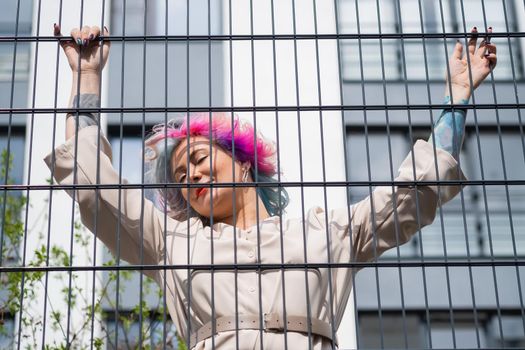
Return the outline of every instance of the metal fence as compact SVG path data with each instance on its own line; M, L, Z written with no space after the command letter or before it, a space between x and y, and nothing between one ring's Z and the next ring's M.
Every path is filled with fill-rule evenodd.
M523 122L525 0L175 0L5 0L0 15L0 142L2 152L0 208L0 348L89 349L186 348L197 343L202 348L504 348L525 346L525 308L523 302L525 235L525 140ZM176 118L181 123L193 121L198 115L210 124L220 116L235 124L237 118L253 125L252 148L259 132L274 142L276 171L272 181L253 163L252 181L213 181L205 186L210 192L233 188L233 194L256 189L255 223L237 227L218 214L202 227L198 220L172 220L166 199L155 195L155 190L196 189L201 183L147 180L150 128ZM408 153L417 154L415 140L428 138L442 109L448 58L457 39L466 45L473 25L486 38L489 25L493 27L492 41L498 45L498 66L463 108L468 111L465 139L459 165L467 179L421 179L414 176L396 181L397 168ZM100 96L100 105L81 106L67 101L73 80L72 95L82 94L83 74L73 75L52 29L55 22L66 36L72 28L92 25L109 28L109 33L93 40L111 43L109 60L97 86L89 92ZM375 225L382 203L362 205L377 187L391 193L434 187L439 196L456 187L460 193L446 205L438 199L434 223L423 228L421 209L428 197L415 195L415 227L404 227L400 203L393 199L392 227L385 233ZM74 137L63 147L66 113L75 118L87 113L99 113L102 121L89 132L76 125ZM265 209L260 193L269 188L290 193L288 209L259 219ZM370 224L369 257L363 259L359 231ZM369 208L370 215L355 223L357 207ZM206 146L210 154L219 140L212 139ZM413 232L402 246L400 232ZM234 205L232 222L240 221ZM382 255L382 243L393 247ZM206 159L212 169L215 154ZM429 172L439 172L433 160ZM211 212L222 206L210 203ZM438 155L434 147L427 157Z

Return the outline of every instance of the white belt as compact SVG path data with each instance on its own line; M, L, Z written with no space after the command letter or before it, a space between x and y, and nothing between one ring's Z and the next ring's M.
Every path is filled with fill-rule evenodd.
M286 328L287 332L294 332L309 333L321 336L326 338L338 345L337 338L332 336L332 328L329 323L316 319L311 319L301 316L287 316L285 320L278 313L268 313L264 315L262 326L260 323L260 319L259 315L249 315L227 316L221 317L215 320L215 329L213 329L212 321L208 322L191 335L190 342L190 350L199 342L213 336L219 332L234 331L237 329L254 329L258 330L262 328L266 332L284 332L284 320L286 323ZM308 325L308 321L310 321L310 331Z

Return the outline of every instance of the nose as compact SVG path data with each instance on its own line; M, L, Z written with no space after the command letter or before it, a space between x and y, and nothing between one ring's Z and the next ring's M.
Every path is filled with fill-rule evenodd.
M196 183L199 182L202 177L200 174L199 174L196 173L192 175L191 178L192 183Z
M190 174L189 172L190 180L192 183L196 183L200 181L202 179L203 175L201 169L200 170L198 166L192 166L190 169Z

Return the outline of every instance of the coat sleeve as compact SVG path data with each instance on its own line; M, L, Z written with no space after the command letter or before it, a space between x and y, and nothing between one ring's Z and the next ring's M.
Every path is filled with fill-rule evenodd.
M138 189L119 189L114 187L103 189L75 189L75 199L79 205L82 223L100 239L116 255L132 264L156 264L163 259L164 245L163 231L164 213L155 208L152 202L144 198L142 191ZM98 127L94 125L82 129L78 131L77 153L75 157L75 137L55 149L55 161L50 153L44 160L50 169L54 168L54 176L57 182L62 185L119 185L119 175L113 168L111 148L106 138L102 136L98 138ZM154 278L155 272L144 271ZM68 190L68 195L73 196L73 190ZM100 140L100 153L98 153L98 140ZM127 183L123 179L120 183ZM167 221L174 221L168 217Z
M438 205L446 203L459 193L461 186L444 184L436 185L421 184L417 186L393 186L377 187L370 196L350 207L350 212L346 209L335 209L330 214L330 223L332 228L337 227L336 231L344 245L352 249L351 256L354 261L369 261L374 259L390 248L406 243L421 228L432 223L435 217ZM435 157L433 145L419 139L414 146L413 150L402 163L395 181L413 181L420 182L466 180L455 159L447 152L437 148ZM350 216L350 224L347 223Z

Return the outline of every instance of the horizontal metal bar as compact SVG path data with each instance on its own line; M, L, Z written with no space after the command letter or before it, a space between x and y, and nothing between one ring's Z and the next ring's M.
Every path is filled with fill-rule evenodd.
M501 125L493 124L466 124L465 129L467 134L478 133L476 132L485 133L489 132L492 133L501 131L502 132L513 135L518 135L521 133L519 124L505 124ZM361 121L361 123L354 121L348 121L345 128L348 137L354 136L352 134L364 132L365 127L369 133L385 135L387 124L381 125L374 124L364 125ZM405 134L411 130L414 133L426 133L430 134L431 126L430 124L424 125L419 124L417 125L407 125L409 124L402 125L397 124L393 125L387 125L391 133L398 133ZM112 124L110 133L114 133L113 129L118 127L118 125Z
M483 306L483 307L476 306L476 311L479 317L487 319L489 317L496 316L498 312L506 316L521 315L521 309L511 306L502 306L498 309L496 306L492 307ZM450 308L448 308L437 306L429 306L428 310L432 319L435 320L442 317L445 322L448 322L450 310ZM463 319L472 320L473 308L471 307L458 306L454 305L454 314L457 319ZM419 307L414 307L408 306L404 311L408 316L415 315L422 317L426 317L426 310ZM378 309L366 306L364 307L358 307L359 316L377 316ZM383 315L398 315L402 312L398 308L382 307L381 311ZM441 346L439 349L444 350Z
M278 270L322 268L376 268L423 267L506 267L525 266L525 257L517 257L514 259L466 260L430 261L388 261L366 262L330 263L286 263L262 264L258 263L250 264L177 264L155 265L128 265L108 266L104 265L90 266L6 266L0 267L0 273L35 272L86 271L131 271L172 270L202 270L206 271L231 270Z
M0 185L0 190L5 191L36 190L66 190L117 189L147 189L182 188L200 188L205 187L209 188L242 187L351 187L388 186L407 187L430 186L466 186L470 185L499 186L525 186L525 179L519 180L466 180L444 181L321 181L299 182L281 182L277 183L273 182L228 183L198 184L164 183L130 184L132 183L120 184L104 184L48 185L34 185L8 184Z
M502 104L475 104L455 105L433 104L412 104L414 105L401 104L389 105L391 104L367 105L317 105L285 106L250 106L228 107L116 107L94 108L0 108L0 114L51 114L60 113L75 114L80 112L91 113L171 113L220 112L273 112L278 111L282 112L291 111L349 111L413 110L426 110L451 109L455 108L464 110L469 109L525 109L525 103L506 103Z
M463 38L471 36L470 32L459 33L457 32L448 32L446 33L375 33L329 34L277 34L273 35L269 34L248 35L155 35L151 36L145 35L123 36L118 35L105 37L101 35L100 40L117 41L123 41L128 42L132 41L139 42L147 41L152 42L157 41L161 42L170 41L231 41L284 40L342 40L373 39L402 39ZM1 36L0 42L49 42L61 40L70 40L69 36L58 39L53 36ZM490 33L491 38L525 37L525 32L516 31L514 32L508 32ZM488 34L480 31L478 37L483 38Z

